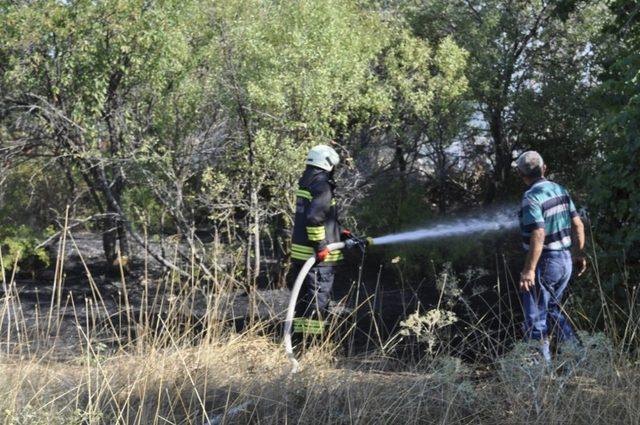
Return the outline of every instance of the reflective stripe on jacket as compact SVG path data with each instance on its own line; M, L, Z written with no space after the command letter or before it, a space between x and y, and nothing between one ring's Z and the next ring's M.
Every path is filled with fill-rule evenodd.
M296 192L296 209L292 241L292 258L297 261L305 261L317 251L322 249L328 244L340 241L340 226L338 220L337 206L334 197L334 184L328 172L312 166L307 166L303 175L299 181L299 188ZM327 259L318 265L333 265L344 257L340 250L329 253Z

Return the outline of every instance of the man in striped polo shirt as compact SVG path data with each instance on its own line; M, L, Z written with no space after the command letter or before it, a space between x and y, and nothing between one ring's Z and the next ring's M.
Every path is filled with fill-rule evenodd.
M585 240L583 224L568 191L563 187L544 178L546 167L540 154L534 151L526 151L512 164L529 188L524 194L519 214L526 260L519 281L524 311L524 333L526 339L540 340L540 351L546 362L551 360L549 337L555 333L559 341L577 342L573 329L564 313L561 305L563 294L571 277L574 261L579 265L578 277L586 270L586 261L582 253ZM574 253L572 262L572 248Z

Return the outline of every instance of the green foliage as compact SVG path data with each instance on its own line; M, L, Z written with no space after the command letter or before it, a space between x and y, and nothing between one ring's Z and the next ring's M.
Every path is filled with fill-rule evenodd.
M415 139L421 135L425 128L430 128L441 122L446 114L457 110L464 118L468 118L470 112L459 110L460 106L468 89L468 82L465 75L468 53L457 45L449 36L432 45L426 40L415 37L407 28L395 28L394 34L381 57L377 75L380 90L385 94L387 107L382 110L383 115L378 118L379 123L389 129L391 138L396 141L396 148L401 147L410 151L415 150ZM452 143L460 129L456 128L456 134L428 134L427 143L437 142L447 146Z
M223 194L236 205L246 211L260 209L261 213L290 216L293 211L293 188L304 166L304 157L309 147L319 143L327 143L346 128L353 119L379 113L390 104L373 79L372 65L388 40L388 30L374 14L362 11L352 3L329 0L267 2L257 1L231 1L215 4L208 12L213 23L208 53L206 59L215 72L210 73L209 89L230 121L229 130L233 136L231 149L224 151L204 182L212 188L205 188L203 195ZM210 195L208 203L214 207L219 201ZM251 191L257 192L257 207L251 199Z
M398 180L385 180L381 179L378 184L371 188L368 196L354 208L353 213L363 233L373 237L421 228L438 222L441 218L434 210L433 205L425 195L421 186L411 181L407 182L406 193L401 195L402 182ZM391 263L393 268L405 279L413 281L420 281L426 276L434 276L438 267L443 264L450 263L460 267L480 266L488 258L492 258L493 244L487 245L481 237L468 238L464 237L424 242L426 241L385 246L383 250L378 250L374 245L370 254L376 256L382 254L379 258L386 264Z
M587 99L597 77L597 54L601 46L600 32L608 17L606 7L600 2L529 1L525 2L443 0L402 2L401 9L418 35L430 39L452 37L458 45L469 52L469 65L467 73L476 120L452 126L458 131L468 125L485 138L486 147L482 153L476 151L475 156L486 155L488 164L479 162L483 175L495 186L485 192L485 201L504 200L519 191L518 182L510 172L509 165L516 152L534 148L539 150L556 175L568 175L578 184L581 177L589 174L588 167L565 167L567 163L590 160L589 139L593 129L592 108ZM470 138L470 142L477 144L477 139Z
M297 140L316 142L332 137L336 126L345 125L352 113L363 106L371 107L366 84L371 75L370 65L388 38L386 29L375 15L362 12L352 3L333 0L267 2L255 0L251 1L230 1L217 4L211 12L215 20L216 33L212 41L212 52L216 52L223 72L217 76L220 92L231 106L244 108L253 125L265 124L283 134L295 135Z
M8 131L8 151L24 151L28 160L41 156L53 158L66 172L71 185L87 192L82 199L94 212L115 214L119 209L129 213L150 206L148 197L137 193L126 194L128 187L145 186L149 191L168 181L173 183L175 175L168 173L149 179L148 163L162 157L175 169L183 166L174 159L183 154L180 145L200 123L201 114L192 114L200 105L193 100L202 94L202 87L187 78L201 56L192 54L201 44L198 24L202 25L202 16L192 2L172 1L153 4L139 0L117 0L101 2L79 0L67 2L42 1L7 5L4 9L0 33L3 43L0 49L10 58L0 72L0 84L3 88L3 123ZM172 199L165 189L152 192L157 198ZM111 199L120 204L139 199L140 205L113 205ZM104 226L109 228L116 223L105 219Z
M50 265L50 259L46 249L37 247L42 240L54 233L52 223L58 218L58 214L64 214L64 209L69 202L66 181L60 170L45 161L34 161L30 164L21 164L13 168L0 182L0 247L2 251L2 258L5 269L13 269L17 260L19 268L31 269Z
M609 315L613 327L620 328L616 336L633 345L634 337L621 330L634 319L634 313L637 309L637 283L640 276L640 184L640 68L640 25L637 2L621 0L610 3L610 8L616 19L607 29L607 33L616 40L602 58L606 70L601 76L603 83L595 93L599 112L600 126L596 141L595 160L595 171L589 179L589 204L593 224L595 251L598 257L599 275L594 279L606 296L606 300L599 300L603 295L587 288L581 289L580 296L587 301L595 298L596 302L584 303L593 310L611 301L616 306Z
M130 214L134 218L137 223L148 226L147 231L150 234L156 234L173 230L174 228L173 223L167 223L163 222L164 218L164 210L162 206L149 188L145 186L134 186L127 191L124 196L122 202L123 206Z
M43 248L37 246L43 235L41 232L36 231L32 227L23 225L15 226L2 225L0 228L0 248L2 251L2 260L5 270L10 270L17 266L23 266L29 268L37 266L49 266L50 262L50 258L48 252ZM44 236L53 234L53 229L49 228L44 232Z
M137 220L144 215L156 230L163 212L182 233L204 219L227 220L238 212L264 217L292 215L294 184L304 165L303 157L310 146L336 139L347 141L367 127L379 127L401 139L419 136L420 129L437 110L446 110L466 92L466 53L448 37L433 44L413 36L399 19L385 19L377 12L353 3L330 0L283 1L171 2L151 4L138 0L95 2L80 0L69 2L38 2L6 5L0 33L4 42L0 50L8 59L0 74L1 85L7 88L7 114L2 127L11 137L37 144L37 153L63 157L59 163L69 171L69 179L91 191L79 198L99 211L110 210L107 187L99 180L101 169L123 210ZM32 105L33 114L22 113L25 105ZM450 143L454 136L450 133L444 143Z
M407 183L406 194L401 194L402 183L395 179L382 179L369 190L369 196L358 205L354 212L358 222L362 223L368 235L380 235L386 232L395 232L408 227L420 225L420 220L427 220L433 217L429 203L423 196L420 186L411 182Z
M250 246L256 226L281 239L291 224L296 180L303 168L305 151L314 144L334 142L343 157L352 157L352 167L339 183L353 213L367 234L378 235L420 227L454 211L522 192L508 167L514 153L531 147L541 151L555 177L580 197L588 194L601 248L637 261L640 223L638 144L640 48L634 2L621 0L611 3L576 1L461 1L346 2L335 0L231 0L223 2L118 0L2 2L0 9L0 150L2 157L0 217L6 266L20 255L44 261L43 251L35 249L46 227L60 220L68 203L72 219L115 210L106 197L110 189L137 231L145 219L151 231L184 234L216 225L233 256ZM401 272L419 279L441 262L488 263L496 249L480 240L455 240L439 243L388 247L385 260L399 256ZM597 103L591 103L598 75L604 70ZM611 285L629 281L623 274L610 278ZM612 13L619 19L605 32ZM501 186L487 187L487 180L499 180ZM596 110L605 112L598 127Z
M602 134L598 143L598 153L597 172L591 180L592 188L590 203L593 209L598 240L606 250L620 254L624 252L634 266L640 258L640 194L638 190L640 186L640 73L640 27L637 16L630 12L636 2L620 1L612 3L612 9L617 15L617 23L609 29L623 40L609 54L604 83L599 91L599 97L604 115L602 123Z
M64 102L69 105L68 116L82 132L96 155L104 131L101 127L103 115L110 99L109 86L122 80L124 87L132 88L143 83L152 89L161 89L172 76L181 72L181 63L188 51L185 47L186 40L175 20L179 12L187 7L169 3L163 8L147 9L142 1L121 1L95 2L80 0L66 3L40 2L8 6L0 29L7 48L14 50L4 78L13 82L13 87L23 95L45 98L54 105ZM28 50L30 61L23 60ZM132 116L127 114L122 117L131 121Z

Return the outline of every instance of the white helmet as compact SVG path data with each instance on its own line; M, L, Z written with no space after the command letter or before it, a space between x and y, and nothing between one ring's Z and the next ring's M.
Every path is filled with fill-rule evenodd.
M333 170L334 166L338 164L340 160L338 153L334 149L329 146L325 145L317 145L311 149L308 153L306 163L313 166L323 169L329 172Z

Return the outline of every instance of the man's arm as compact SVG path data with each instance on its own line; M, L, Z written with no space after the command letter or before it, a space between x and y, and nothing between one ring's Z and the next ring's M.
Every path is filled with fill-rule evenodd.
M538 228L533 230L532 229L529 245L529 249L526 258L524 267L520 277L520 288L528 292L535 284L535 270L543 249L545 237L545 228Z
M328 254L327 244L324 224L328 213L331 200L331 191L328 185L321 184L309 189L312 194L312 200L308 209L306 217L307 223L307 235L309 240L313 247L316 254L317 261L323 261Z
M579 214L572 217L571 225L572 233L572 249L574 262L579 266L579 270L577 276L581 276L586 270L587 266L586 259L583 252L585 244L585 238L584 225Z

